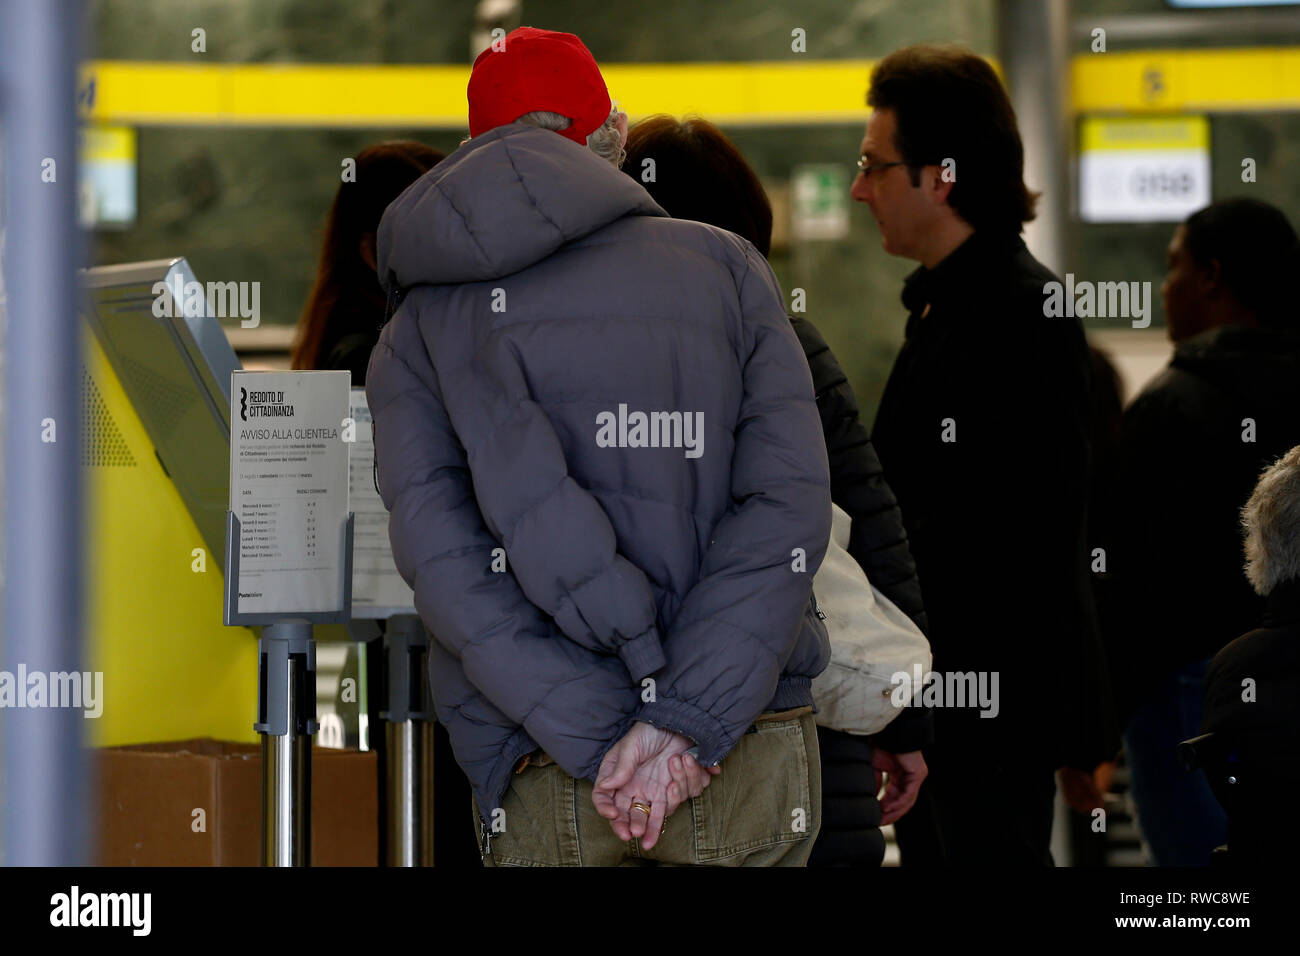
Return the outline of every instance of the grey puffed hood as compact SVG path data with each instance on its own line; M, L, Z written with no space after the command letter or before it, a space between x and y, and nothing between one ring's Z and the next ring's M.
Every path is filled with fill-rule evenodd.
M430 682L436 711L486 818L499 804L518 759L540 748L573 777L593 779L608 749L639 719L693 738L704 764L721 762L760 713L812 704L811 678L826 667L830 645L811 598L812 578L826 549L831 524L828 463L809 368L787 317L777 277L751 243L713 226L669 218L632 177L554 132L513 124L479 136L412 185L387 209L379 231L379 273L405 296L372 351L365 384L373 422L378 487L387 510L393 558L431 635Z
M588 149L550 131L518 123L496 128L468 142L406 189L387 209L378 232L378 272L387 284L394 279L398 286L472 282L503 277L545 259L562 246L627 215L668 216L639 184Z

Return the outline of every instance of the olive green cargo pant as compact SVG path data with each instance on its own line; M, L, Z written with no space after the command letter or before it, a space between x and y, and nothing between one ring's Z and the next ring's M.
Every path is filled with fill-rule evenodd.
M573 779L545 755L534 755L522 771L513 775L495 820L496 826L483 857L486 866L613 866L696 865L735 866L805 866L821 823L821 771L815 723L809 707L761 716L721 764L722 769L700 796L683 803L667 821L667 829L652 850L643 850L638 839L622 843L592 804L592 781ZM474 826L481 829L478 807L474 804Z

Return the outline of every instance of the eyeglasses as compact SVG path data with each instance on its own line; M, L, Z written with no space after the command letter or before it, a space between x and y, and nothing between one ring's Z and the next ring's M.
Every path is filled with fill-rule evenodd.
M872 172L885 169L896 166L906 166L910 164L900 161L872 164L867 161L868 157L862 154L856 163L856 167L865 176L869 177Z

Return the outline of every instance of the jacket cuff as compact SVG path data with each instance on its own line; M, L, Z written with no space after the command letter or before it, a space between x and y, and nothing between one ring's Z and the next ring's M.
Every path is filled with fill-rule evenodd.
M653 625L639 635L624 642L618 647L618 653L628 670L632 680L637 682L665 666L666 661L661 645L657 628Z
M634 719L681 734L693 740L699 747L697 762L704 766L717 766L731 750L733 742L728 740L724 726L710 714L694 705L678 699L659 698L642 704Z
M934 743L933 711L928 707L916 707L908 706L888 725L882 731L867 738L871 745L891 753L908 753L925 749Z

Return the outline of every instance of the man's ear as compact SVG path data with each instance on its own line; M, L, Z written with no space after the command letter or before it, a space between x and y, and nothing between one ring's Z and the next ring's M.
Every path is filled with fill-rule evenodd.
M922 186L927 196L937 205L946 205L950 194L955 182L950 178L946 178L942 175L943 167L936 165L927 165L921 169Z
M359 240L358 248L358 252L363 261L367 264L372 271L377 271L376 240L376 233L364 233Z
M1212 258L1207 265L1199 270L1204 289L1211 296L1218 294L1225 291L1222 281L1222 270L1220 261Z

